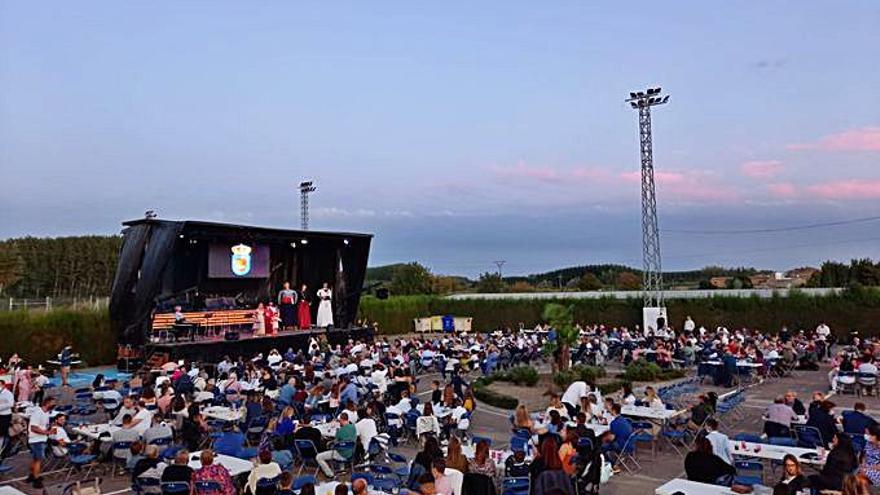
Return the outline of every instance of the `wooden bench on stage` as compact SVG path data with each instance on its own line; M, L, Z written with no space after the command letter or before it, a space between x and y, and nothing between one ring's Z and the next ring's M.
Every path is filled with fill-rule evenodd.
M217 332L231 328L245 327L250 328L253 323L254 314L254 310L220 310L218 311L209 311L187 312L183 313L186 323L196 325L203 331L212 331ZM154 315L152 323L152 330L154 334L166 334L171 331L174 326L175 320L174 313L159 313Z

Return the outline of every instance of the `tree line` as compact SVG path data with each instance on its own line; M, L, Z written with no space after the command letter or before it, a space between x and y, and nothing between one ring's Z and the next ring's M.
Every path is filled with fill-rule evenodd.
M104 297L110 294L122 240L121 236L78 236L74 237L43 238L29 237L0 241L0 296L20 298L86 298L91 296Z

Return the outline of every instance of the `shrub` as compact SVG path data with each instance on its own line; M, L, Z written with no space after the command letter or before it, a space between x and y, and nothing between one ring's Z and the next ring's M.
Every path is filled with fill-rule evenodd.
M583 365L576 365L568 370L564 370L556 373L553 377L553 381L558 387L565 388L573 382L580 380L594 383L600 378L606 376L605 369L600 367Z
M494 407L511 410L515 409L518 405L518 399L499 393L488 388L493 381L493 377L481 377L474 381L472 385L473 392L476 399Z
M54 357L64 345L70 344L81 357L82 361L92 365L109 364L115 362L117 339L110 326L109 314L107 310L92 310L57 309L48 311L14 311L0 312L0 355L7 356L17 352L26 360L34 364L39 364Z
M631 383L625 380L618 380L620 379L609 382L597 385L600 391L603 395L608 395L614 393L618 391L626 384Z
M654 381L660 376L663 370L656 364L642 359L633 361L625 367L625 372L620 376L624 379L632 382L637 381L641 381L645 382Z
M517 385L527 386L531 387L537 384L539 380L539 376L537 370L531 367L525 366L519 366L511 369L507 372L507 381L511 382Z
M649 362L643 359L639 359L626 366L625 371L619 376L628 381L639 381L643 382L662 381L670 380L684 377L686 373L680 369L662 369L657 364Z

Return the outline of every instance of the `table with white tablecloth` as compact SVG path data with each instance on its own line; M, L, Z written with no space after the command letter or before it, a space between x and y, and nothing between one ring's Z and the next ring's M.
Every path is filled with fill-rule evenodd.
M108 442L116 431L121 430L121 427L107 423L102 423L100 424L91 424L74 427L72 432L79 434L92 440L96 440L100 439Z
M827 455L827 451L821 451L814 449L758 443L729 440L729 449L732 455L751 458L757 458L781 461L788 454L792 454L802 463L810 464L816 466L820 466L824 465Z
M253 468L255 464L251 461L242 459L222 454L214 454L213 464L222 466L227 469L232 477L249 473ZM166 463L161 463L155 468L149 469L140 475L140 477L149 478L157 478L161 477L162 472L167 465ZM202 466L200 458L202 451L196 451L189 454L188 466L194 470L199 470Z
M734 495L735 493L728 487L703 483L680 478L675 478L659 487L654 491L655 495L672 495L676 493L681 493L685 495Z

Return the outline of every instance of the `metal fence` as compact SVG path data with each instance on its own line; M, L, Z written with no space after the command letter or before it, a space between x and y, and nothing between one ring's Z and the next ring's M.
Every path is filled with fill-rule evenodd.
M103 309L108 307L109 303L109 297L100 297L92 296L80 298L75 297L71 298L58 298L48 297L36 299L37 298L6 298L0 305L0 311L33 310L50 310L54 308L85 309Z
M841 293L844 289L840 288L800 288L796 289L738 289L696 290L663 290L663 299L692 299L718 297L732 297L747 298L751 297L768 298L776 296L787 297L792 293L797 293L809 296L824 296ZM608 298L619 299L642 298L642 291L635 290L633 291L602 291L580 292L544 292L522 293L474 293L454 294L446 297L455 300L480 299L591 299Z

